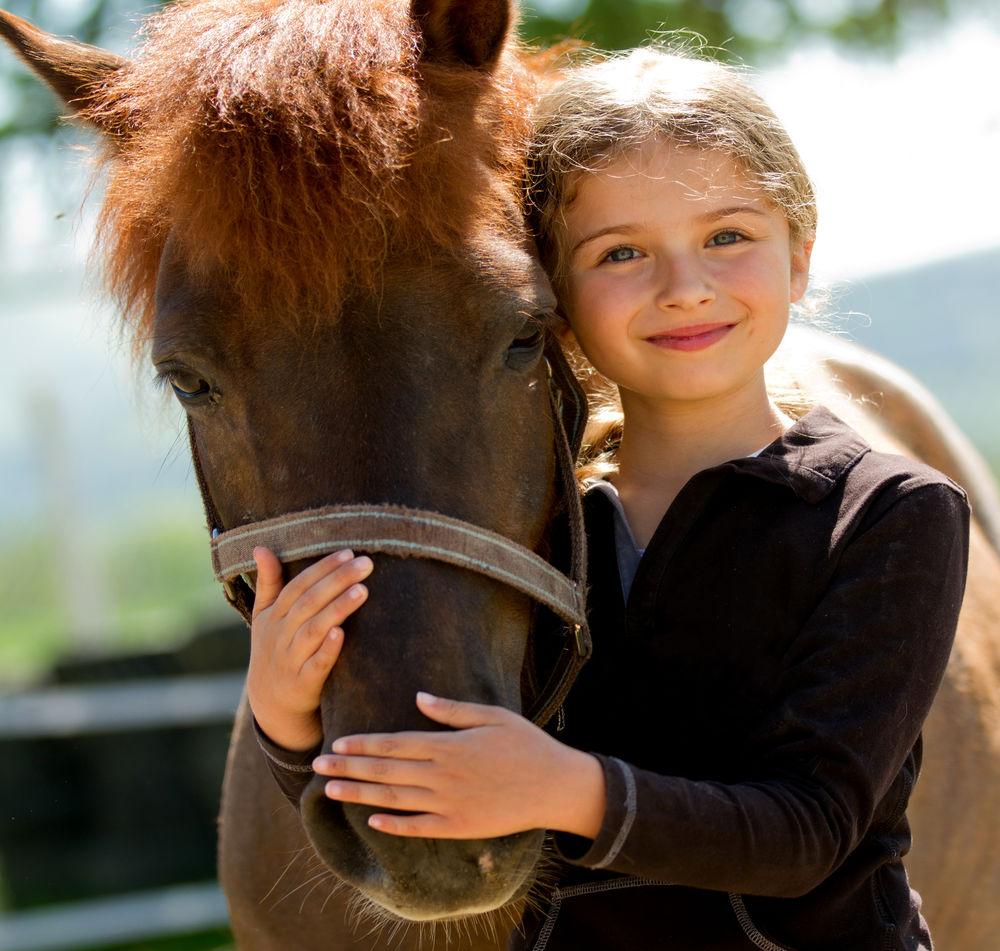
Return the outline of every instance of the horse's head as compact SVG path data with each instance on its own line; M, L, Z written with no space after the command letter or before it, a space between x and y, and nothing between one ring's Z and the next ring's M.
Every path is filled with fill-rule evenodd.
M511 14L507 0L328 0L203 0L169 7L150 22L145 43L133 60L53 39L14 17L0 13L0 34L107 140L107 185L101 226L109 278L137 340L185 408L213 518L227 529L294 511L338 503L391 503L435 511L491 529L533 550L543 550L556 501L552 418L542 334L554 301L525 228L521 196L527 109L533 82L510 44ZM434 727L415 710L416 690L519 709L532 603L514 588L439 561L377 555L369 603L348 624L345 648L321 701L326 744L346 733ZM540 831L488 841L429 841L389 837L367 827L370 809L328 801L316 777L301 802L303 822L320 856L343 878L395 913L411 919L445 918L496 908L522 891L539 854ZM289 577L309 562L287 564Z

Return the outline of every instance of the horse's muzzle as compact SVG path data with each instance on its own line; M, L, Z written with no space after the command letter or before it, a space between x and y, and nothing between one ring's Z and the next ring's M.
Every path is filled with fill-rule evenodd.
M324 777L316 777L303 794L300 810L304 828L317 854L337 875L394 916L413 921L437 921L484 914L521 897L530 885L540 856L544 833L540 829L494 839L458 840L412 838L388 835L369 828L366 820L376 810L370 807L333 801L324 795Z

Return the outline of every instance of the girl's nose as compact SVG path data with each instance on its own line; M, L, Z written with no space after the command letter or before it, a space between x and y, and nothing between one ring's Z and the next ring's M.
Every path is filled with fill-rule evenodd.
M715 300L715 291L708 276L696 261L685 258L675 258L663 263L657 275L656 306L665 310L690 310Z

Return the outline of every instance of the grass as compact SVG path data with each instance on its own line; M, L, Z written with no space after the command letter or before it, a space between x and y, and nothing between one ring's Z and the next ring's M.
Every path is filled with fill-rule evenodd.
M185 639L199 623L226 615L226 606L211 573L205 530L185 511L182 517L168 508L135 519L125 518L86 526L81 533L87 541L75 551L46 531L29 529L5 540L0 555L0 687L19 686L36 680L64 654L108 650L158 650Z
M83 949L79 951L236 951L232 935L228 929L216 929L211 931L188 935L177 936L104 946L97 946Z

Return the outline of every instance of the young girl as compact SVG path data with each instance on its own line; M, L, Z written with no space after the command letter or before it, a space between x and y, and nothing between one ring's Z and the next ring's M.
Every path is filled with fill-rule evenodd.
M537 161L541 247L575 343L620 396L620 411L598 413L590 433L586 496L594 655L566 703L567 728L558 741L508 710L419 694L419 709L456 732L399 734L391 755L377 755L378 736L343 737L312 763L333 799L407 810L411 815L375 813L370 824L390 835L477 838L547 827L559 860L557 880L512 938L512 947L540 949L930 949L930 938L901 861L910 844L905 809L920 763L920 730L945 668L964 589L969 511L962 490L925 465L877 452L828 410L817 405L794 420L769 398L763 368L785 333L790 306L805 294L816 219L812 186L787 135L765 104L731 69L692 58L641 50L571 71L539 109ZM371 564L343 568L332 555L281 590L278 560L261 550L249 696L276 774L287 790L296 780L278 764L292 756L266 739L305 751L320 738L315 710L320 685L336 659L342 633L295 642L291 635L320 610L337 626L355 606L341 595Z

